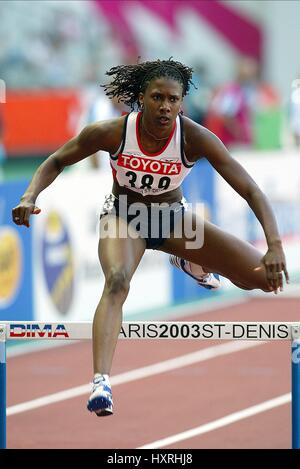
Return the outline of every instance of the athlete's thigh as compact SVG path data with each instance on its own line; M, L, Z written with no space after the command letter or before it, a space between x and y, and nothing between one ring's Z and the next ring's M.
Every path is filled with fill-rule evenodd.
M176 230L174 231L175 235L166 240L160 249L165 252L178 256L195 263L203 266L209 271L221 274L234 282L244 284L250 287L268 289L265 268L261 261L263 256L255 247L226 232L209 222L201 219L191 212L186 212L184 216L184 227L191 226L195 232L197 223L199 234L199 240L204 242L201 247L197 247L196 243L189 244L197 248L192 249L188 244L191 240L188 233L192 231L184 229L181 237L176 236Z
M130 280L136 269L145 251L146 244L144 240L136 237L134 232L128 228L126 221L114 215L110 214L103 217L100 222L100 235L98 253L101 266L106 277L112 270L125 272L127 276L128 280ZM109 230L104 230L106 222L112 223L113 228Z

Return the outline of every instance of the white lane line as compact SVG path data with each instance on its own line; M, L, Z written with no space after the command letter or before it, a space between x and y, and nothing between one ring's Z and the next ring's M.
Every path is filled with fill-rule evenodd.
M169 446L184 440L213 431L241 420L255 415L280 406L289 403L291 400L291 392L272 399L231 414L203 425L191 429L150 443L137 448L138 449L155 449Z
M158 363L139 368L113 376L110 379L111 385L117 385L130 382L173 370L218 357L248 349L253 348L266 343L266 341L232 341L213 346L171 359L166 360ZM91 388L90 383L72 388L29 401L14 405L7 408L7 416L13 415L38 408L69 399L77 397L90 392Z

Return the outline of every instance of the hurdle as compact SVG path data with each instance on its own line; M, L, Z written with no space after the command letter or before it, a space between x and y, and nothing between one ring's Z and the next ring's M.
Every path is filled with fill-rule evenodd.
M277 340L289 340L291 344L291 360L292 432L292 449L300 449L300 323L290 322L192 322L168 321L164 322L154 321L144 321L128 322L124 321L122 325L119 336L120 339L169 339L178 340L182 339L205 340L258 340L262 341ZM88 340L92 340L92 321L69 322L9 321L1 321L0 326L0 449L6 449L6 349L7 341L12 340Z

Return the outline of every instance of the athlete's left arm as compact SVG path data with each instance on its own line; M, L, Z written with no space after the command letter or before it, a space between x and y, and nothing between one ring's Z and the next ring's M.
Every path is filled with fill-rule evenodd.
M268 250L263 259L267 271L267 275L270 286L277 292L277 288L282 289L283 285L282 275L278 275L278 272L284 271L287 283L289 278L286 266L286 262L281 240L275 217L270 203L268 199L252 178L239 162L234 159L219 138L207 129L201 126L197 126L197 133L194 128L193 137L193 144L194 148L198 153L206 158L218 172L230 185L239 195L245 199L259 221L264 231L268 246Z

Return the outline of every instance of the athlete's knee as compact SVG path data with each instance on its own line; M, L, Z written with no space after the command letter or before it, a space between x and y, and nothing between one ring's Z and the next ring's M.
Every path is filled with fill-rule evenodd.
M268 293L268 292L272 291L269 287L265 282L261 283L250 284L243 284L239 282L233 281L232 282L232 283L241 289L250 291L253 290L260 290Z
M269 286L268 285L266 286L259 287L259 289L266 293L272 293L273 291L273 289Z
M270 286L268 282L266 269L264 265L263 265L259 272L261 272L256 280L256 284L255 289L258 289L266 293L271 293L273 290Z
M106 277L106 283L105 287L109 295L127 295L129 291L129 289L130 283L128 278L124 269L115 268L111 268Z
M273 292L272 291L268 285L264 284L256 284L254 285L249 286L245 287L241 286L239 287L242 288L246 290L260 290L267 293Z
M252 290L256 287L254 287L247 285L241 284L240 282L232 281L233 284L239 288L245 290Z

